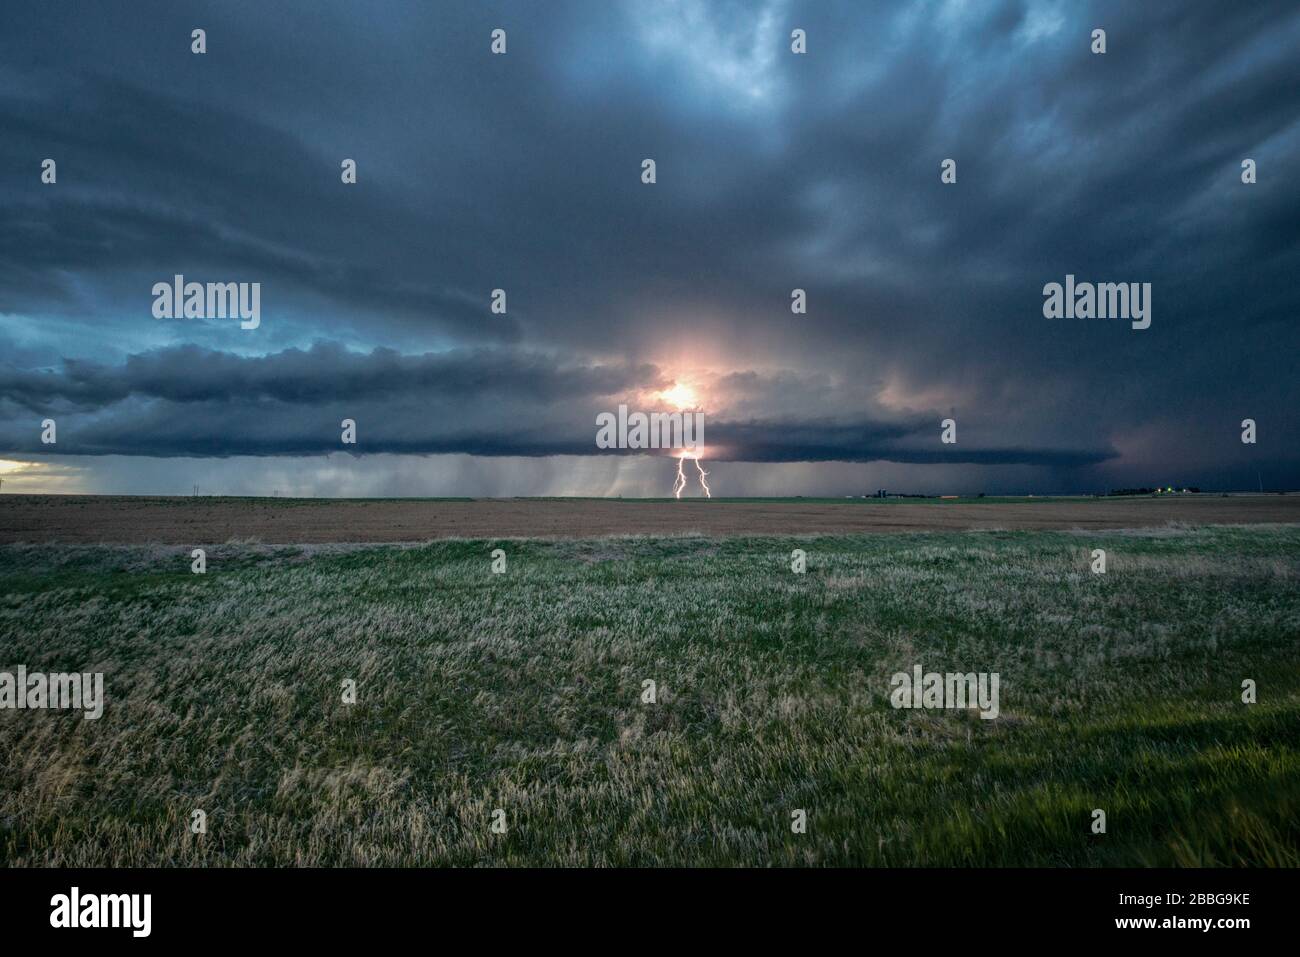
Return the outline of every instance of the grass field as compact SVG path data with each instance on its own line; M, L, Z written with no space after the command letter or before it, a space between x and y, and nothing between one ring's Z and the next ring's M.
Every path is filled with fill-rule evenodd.
M583 541L444 541L414 546L211 546L206 576L191 574L188 546L0 546L0 669L104 671L108 702L99 721L64 712L0 711L0 861L9 865L1300 865L1300 526L1089 532L999 531L805 538L632 538ZM1002 715L988 722L970 712L891 709L889 676L920 663L926 670L999 672ZM1108 550L1107 574L1089 572L1089 549ZM492 574L489 552L499 545L508 554L505 574ZM791 548L808 551L807 574L791 573ZM1241 703L1242 679L1257 681L1259 703ZM192 810L207 812L207 834L189 833ZM807 833L791 833L791 810L807 810ZM341 702L342 680L357 681L357 704ZM1091 833L1093 808L1107 812L1107 833ZM657 682L658 703L641 703L643 680ZM490 830L495 808L506 811L506 834Z

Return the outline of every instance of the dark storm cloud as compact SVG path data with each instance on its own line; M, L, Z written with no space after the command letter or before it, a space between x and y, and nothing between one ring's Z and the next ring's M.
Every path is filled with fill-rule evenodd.
M704 355L730 405L709 438L763 461L955 460L933 441L939 414L955 414L963 426L959 462L1020 461L1081 470L1123 454L1193 467L1243 452L1234 429L1246 415L1268 422L1266 454L1300 484L1288 451L1300 442L1295 400L1300 222L1296 98L1300 11L1293 3L710 3L137 3L130 20L99 4L12 4L0 46L0 311L17 316L4 397L32 413L54 400L93 415L87 446L161 454L254 448L264 455L315 447L307 404L365 403L389 446L542 454L577 448L584 376L612 376ZM179 272L193 279L263 282L265 319L260 334L192 353L147 351L159 338L212 336L150 318L148 287ZM1153 327L1043 319L1041 287L1070 273L1088 279L1153 283ZM464 428L452 436L421 421L419 396ZM488 31L507 27L511 52L489 56ZM39 185L38 162L59 158L59 185ZM808 289L809 315L790 315L791 288ZM807 29L809 54L789 54L789 29ZM358 185L339 184L341 158L358 159ZM192 27L208 29L208 55L189 54ZM488 294L506 287L510 312L489 315ZM657 159L658 184L639 183L641 158ZM1259 184L1242 186L1239 162L1259 161ZM1091 28L1107 29L1108 53L1089 53ZM957 159L958 184L940 184L939 162ZM69 360L50 374L33 368L50 351ZM258 420L222 443L223 421ZM536 355L570 357L541 370ZM169 420L174 404L196 418ZM131 358L100 365L104 351Z
M186 345L131 357L119 367L83 360L66 360L58 370L25 370L0 366L1 451L47 452L37 424L50 415L59 424L58 450L81 455L266 455L322 453L340 451L501 456L595 455L596 414L666 388L673 382L653 365L579 366L539 354L485 350L406 356L382 348L361 355L322 343L308 350L290 350L262 357L242 357ZM706 443L710 459L747 462L872 461L1064 465L1091 464L1111 456L1106 450L1053 450L972 446L933 448L933 419L913 415L887 420L826 421L792 418L707 421ZM343 447L337 423L353 418L361 437L355 447ZM787 379L766 387L759 374L738 374L755 393L792 386Z
M869 423L845 424L810 421L765 421L741 423L724 422L708 429L709 446L717 445L725 453L712 457L757 462L837 461L854 462L884 461L914 463L1020 464L1054 466L1081 466L1097 464L1115 456L1113 450L1092 448L1072 449L1047 449L1023 447L984 448L958 444L946 446L931 440L937 432L928 418L923 421L913 418L908 424Z
M54 78L44 98L0 98L0 114L18 136L9 140L6 160L29 162L37 141L60 161L58 186L45 192L17 191L4 210L0 246L0 312L91 311L149 321L152 283L182 272L192 279L259 281L285 305L297 297L326 300L341 311L423 321L467 339L518 339L518 325L509 315L483 320L487 288L477 293L397 268L402 245L399 223L416 233L412 215L395 196L364 204L344 202L345 223L337 221L339 199L325 200L324 183L339 183L338 161L326 166L295 139L267 125L210 107L201 107L105 78L85 75L72 82ZM87 304L87 285L99 285L113 294Z
M188 345L129 357L123 366L112 367L86 360L65 360L60 370L24 370L0 367L0 398L35 411L49 410L58 405L91 410L135 396L179 403L267 399L294 404L338 399L355 401L406 395L480 402L502 395L546 403L572 396L606 396L632 388L661 389L671 384L652 364L616 367L561 364L539 354L477 350L411 356L380 348L366 355L350 352L330 343L318 343L307 350L293 349L262 357L239 356Z

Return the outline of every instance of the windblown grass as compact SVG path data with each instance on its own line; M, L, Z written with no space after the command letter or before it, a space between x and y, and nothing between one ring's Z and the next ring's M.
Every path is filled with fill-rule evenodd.
M562 542L443 541L425 546L277 548L235 544L209 551L206 576L191 575L188 548L0 547L0 670L104 671L108 705L98 722L67 712L0 711L0 862L12 865L1300 865L1300 528L1169 529L1165 534L998 532L800 539L614 539ZM927 670L999 672L1002 717L987 722L968 712L892 710L888 677L919 663ZM1107 548L1108 574L1089 573L1088 549ZM506 574L491 574L489 552L499 545L509 555ZM790 572L791 548L808 551L807 574ZM1259 704L1241 704L1242 679L1257 681ZM207 811L208 834L188 832L193 809ZM341 703L342 679L358 682L358 704ZM1090 833L1092 809L1107 811L1107 834ZM658 704L641 704L642 680L657 681ZM791 833L790 812L807 810L807 834ZM493 809L506 810L508 833L490 831Z

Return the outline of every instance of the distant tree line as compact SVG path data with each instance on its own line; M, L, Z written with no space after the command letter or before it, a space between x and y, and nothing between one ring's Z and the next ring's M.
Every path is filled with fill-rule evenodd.
M1185 487L1177 489L1170 487L1142 487L1111 490L1107 495L1114 496L1124 496L1181 493L1201 493L1199 487Z

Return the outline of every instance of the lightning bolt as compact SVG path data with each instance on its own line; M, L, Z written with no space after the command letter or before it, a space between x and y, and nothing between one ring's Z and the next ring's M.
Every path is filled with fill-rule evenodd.
M711 492L705 480L705 479L709 473L703 470L698 457L693 459L693 460L697 468L701 485L706 493L706 497L711 498Z
M683 462L688 456L688 452L682 452L677 458L677 470L673 490L675 498L679 499L687 483L687 479L684 470ZM707 497L711 499L711 491L705 479L710 473L704 470L700 463L698 455L690 456L696 466L701 485Z

